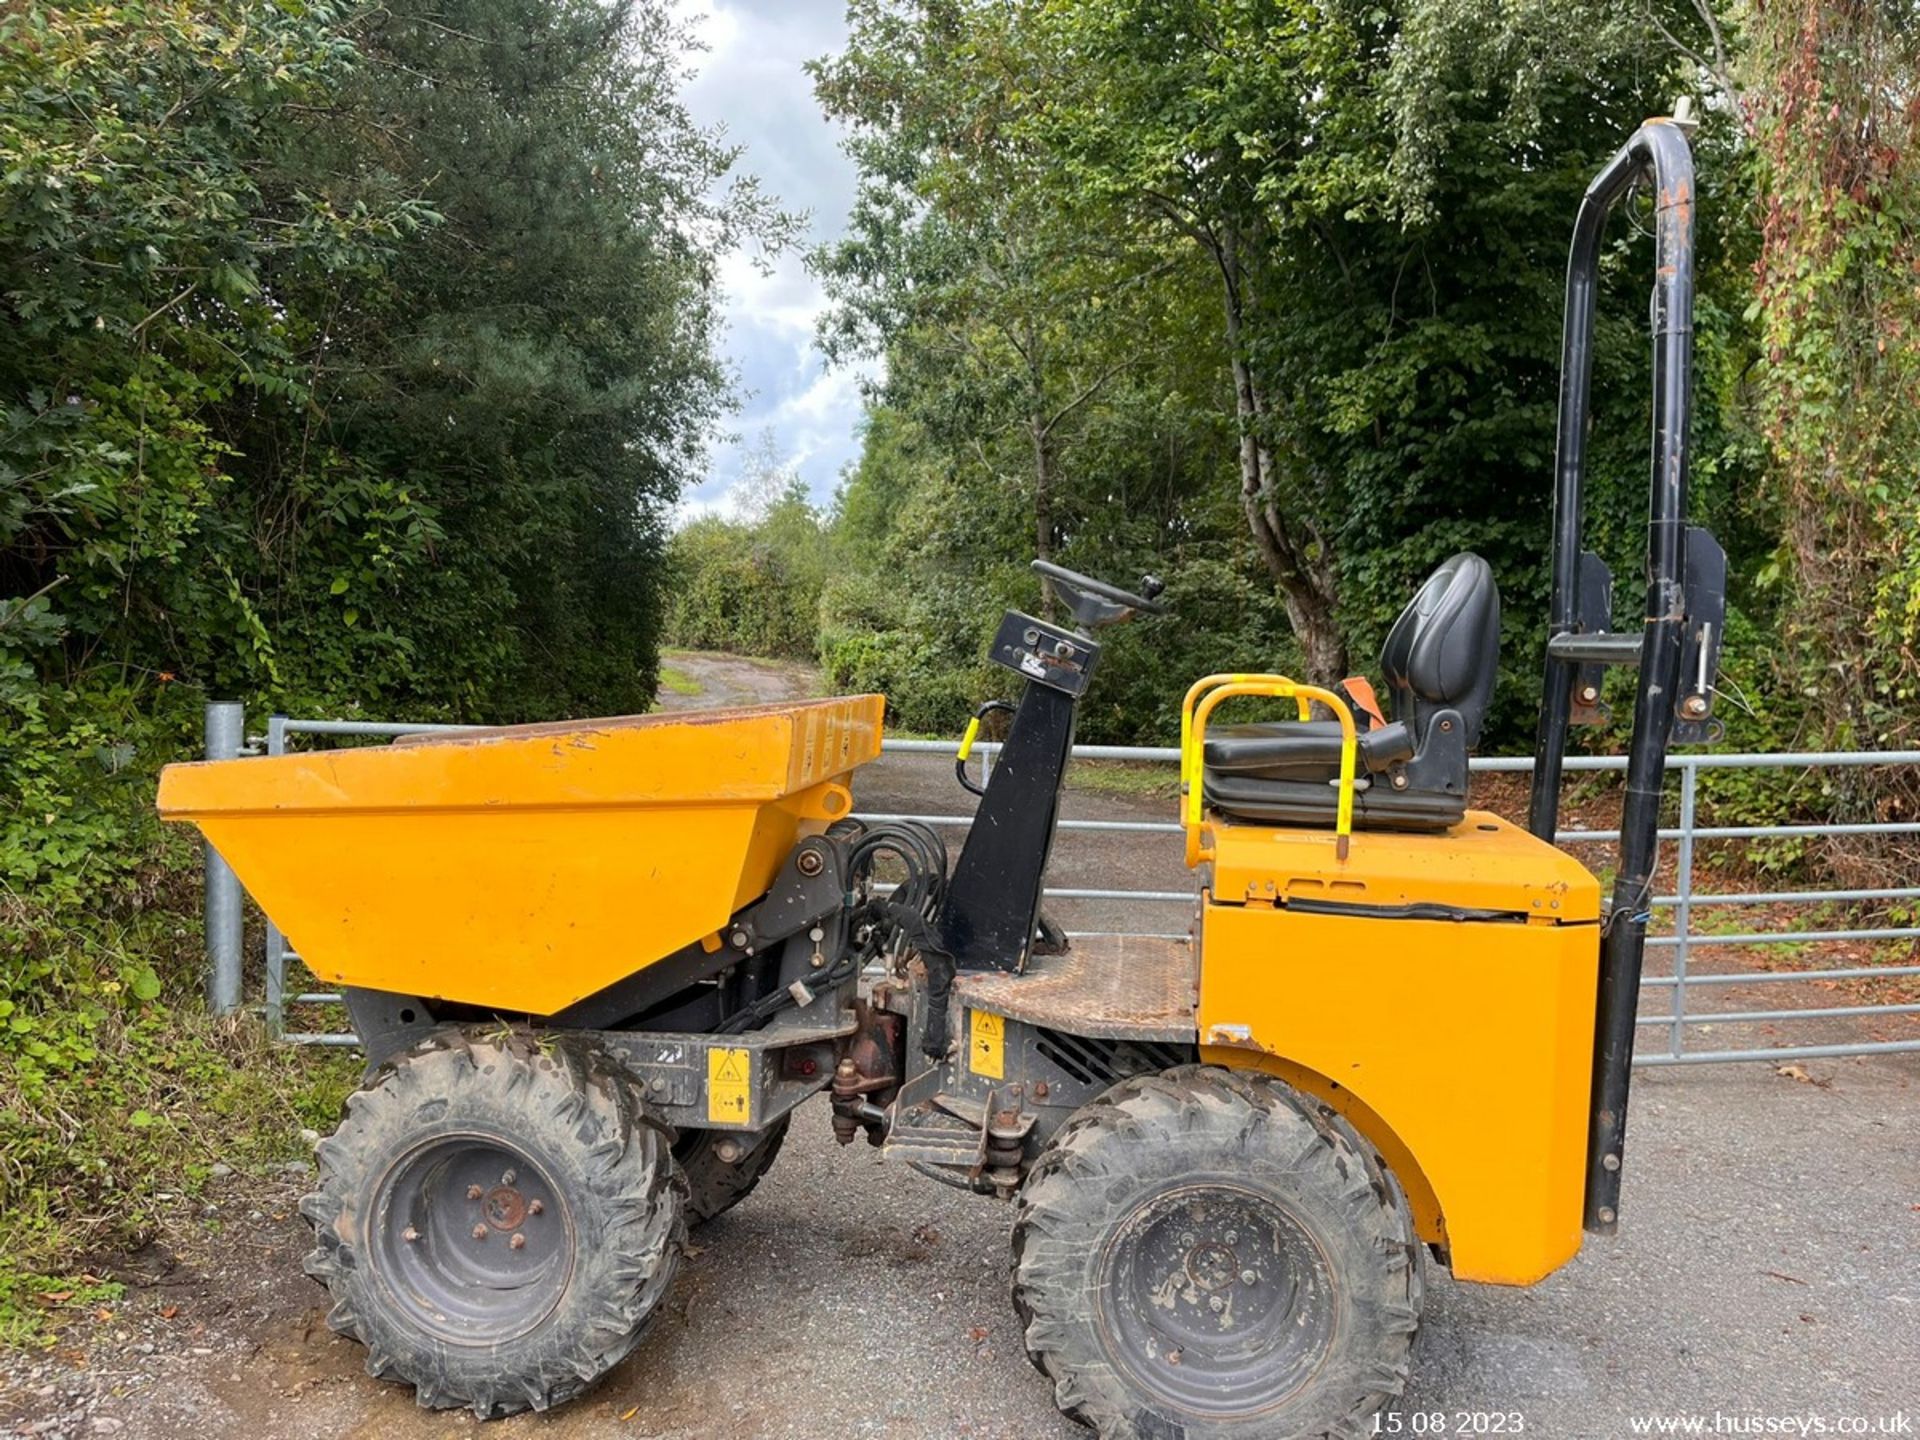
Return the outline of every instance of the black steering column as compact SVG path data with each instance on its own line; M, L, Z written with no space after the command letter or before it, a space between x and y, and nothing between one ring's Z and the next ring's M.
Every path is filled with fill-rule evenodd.
M1153 576L1144 578L1139 595L1042 560L1034 562L1033 571L1046 577L1080 628L1070 629L1014 610L1004 614L988 658L1026 679L1018 704L991 702L977 714L962 751L970 747L979 722L992 709L1012 709L1011 723L950 881L940 919L942 942L959 970L1024 971L1037 943L1042 884L1058 817L1061 790L1072 743L1076 704L1091 680L1101 648L1088 631L1163 610L1154 598L1163 587Z

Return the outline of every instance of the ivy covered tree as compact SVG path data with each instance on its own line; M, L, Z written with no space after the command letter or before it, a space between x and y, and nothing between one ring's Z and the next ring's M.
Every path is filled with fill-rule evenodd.
M1759 321L1756 418L1767 448L1766 497L1779 545L1763 576L1780 593L1789 687L1808 693L1812 735L1837 748L1902 748L1920 734L1920 376L1920 7L1872 0L1767 0L1751 5L1743 48L1729 80L1753 137L1760 182L1754 314ZM1885 804L1910 819L1920 794L1883 774L1853 798L1853 811L1874 817Z

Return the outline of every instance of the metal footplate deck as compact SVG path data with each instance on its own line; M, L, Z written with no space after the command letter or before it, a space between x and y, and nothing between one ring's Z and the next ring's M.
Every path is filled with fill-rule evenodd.
M1136 936L1094 936L1075 939L1066 953L1034 956L1024 974L1000 972L961 972L954 984L959 1004L1051 1030L1097 1038L1190 1042L1196 1037L1196 951L1188 941Z

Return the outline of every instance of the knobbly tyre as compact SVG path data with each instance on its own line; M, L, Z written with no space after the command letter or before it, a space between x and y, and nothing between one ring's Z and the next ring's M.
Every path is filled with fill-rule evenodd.
M320 977L341 985L369 1072L320 1154L308 1270L333 1292L329 1323L364 1343L371 1373L413 1386L420 1402L495 1416L573 1399L636 1346L671 1286L686 1230L740 1202L777 1158L794 1107L825 1091L835 1129L956 1188L1013 1203L1013 1295L1028 1351L1066 1413L1110 1437L1359 1436L1404 1384L1429 1256L1463 1280L1527 1286L1616 1226L1630 1055L1667 747L1710 739L1725 560L1710 535L1686 523L1694 181L1683 127L1658 119L1639 130L1596 178L1579 213L1569 271L1545 678L1529 828L1468 808L1468 764L1497 668L1498 590L1484 560L1458 554L1424 585L1385 641L1383 708L1363 680L1323 689L1269 674L1199 678L1182 712L1182 813L1188 862L1205 873L1191 943L1115 937L1066 941L1039 906L1079 701L1096 675L1100 628L1159 608L1151 581L1135 593L1043 564L1074 624L1008 613L990 655L1023 681L1001 753L958 857L926 826L852 819L851 775L880 751L880 696L411 738L384 747L171 767L161 781L161 812L197 824ZM1607 211L1643 175L1657 191L1653 446L1644 625L1614 634L1608 567L1582 544L1581 503L1596 260ZM1638 668L1618 878L1607 906L1594 876L1551 844L1567 726L1601 718L1605 668ZM1291 720L1216 725L1219 707L1258 696L1287 702Z

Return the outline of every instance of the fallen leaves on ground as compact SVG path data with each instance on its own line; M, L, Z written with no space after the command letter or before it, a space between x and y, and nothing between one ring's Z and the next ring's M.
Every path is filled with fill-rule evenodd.
M1775 1073L1779 1076L1824 1089L1830 1088L1833 1082L1831 1078L1816 1078L1800 1065L1791 1063L1777 1066Z

